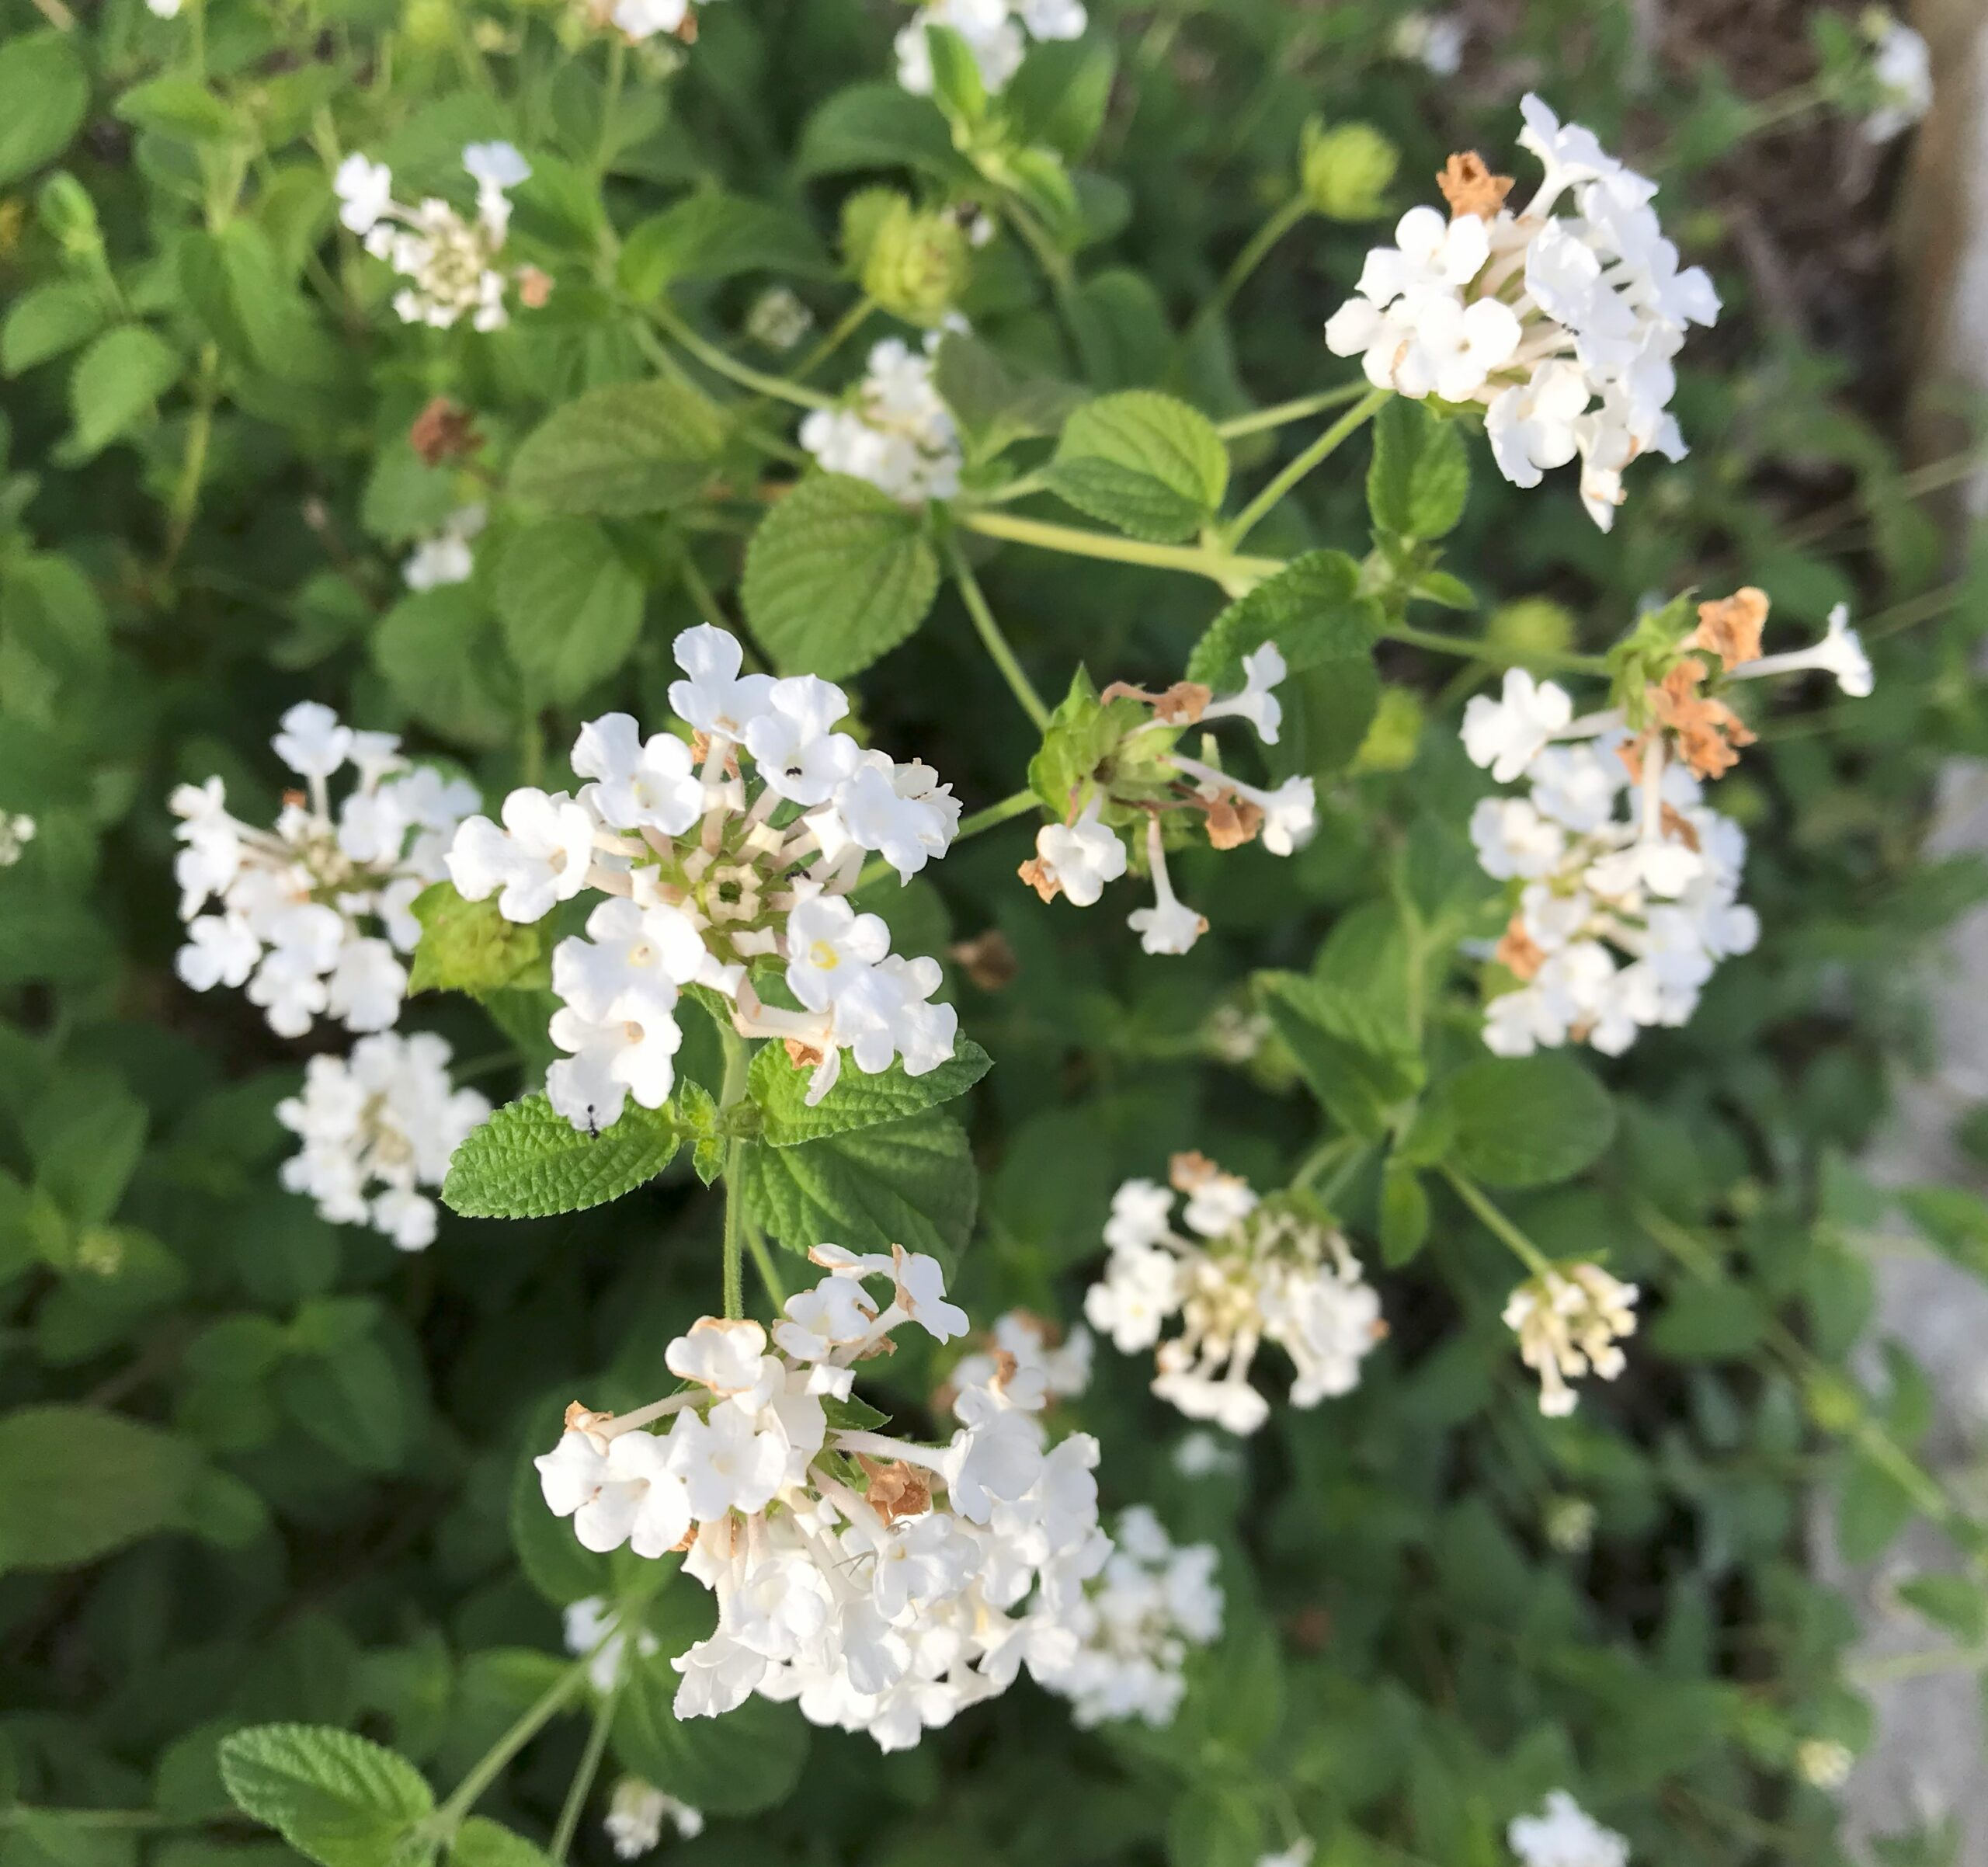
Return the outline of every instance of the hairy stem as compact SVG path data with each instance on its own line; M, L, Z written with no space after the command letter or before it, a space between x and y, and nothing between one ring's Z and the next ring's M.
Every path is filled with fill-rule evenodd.
M1039 808L1041 801L1032 790L1025 789L964 819L952 842L952 848L985 831ZM888 862L881 856L872 858L860 871L857 887L857 893L895 873Z
M1475 660L1495 666L1543 668L1606 677L1610 670L1605 658L1551 649L1510 647L1479 640L1449 635L1397 624L1385 629L1385 639L1436 652Z
M704 336L666 303L653 302L641 308L667 336L711 370L760 395L811 409L831 407L832 398L783 378L764 373L741 362Z
M601 1697L579 1767L561 1806L547 1851L555 1865L565 1863L605 1754L626 1673L625 1668L611 1690Z
M726 1319L738 1319L744 1316L742 1263L746 1232L743 1196L741 1185L746 1142L735 1139L728 1144L722 1175L725 1202L722 1271L723 1313ZM720 1109L728 1109L742 1099L746 1093L750 1060L746 1045L737 1032L721 1023L718 1027L724 1048L725 1069L720 1096Z
M1260 581L1285 568L1281 559L1229 556L1199 547L1162 545L1048 522L976 510L957 515L958 523L981 535L1073 555L1204 575L1225 586L1237 577Z
M1362 378L1330 390L1281 403L1216 424L1216 433L1225 440L1236 439L1281 427L1356 400L1368 392L1371 386Z
M1446 1162L1440 1169L1443 1177L1479 1220L1517 1255L1534 1276L1545 1276L1551 1271L1551 1264L1527 1234L1487 1197L1471 1178Z
M1256 496L1225 530L1231 547L1239 546L1253 529L1290 492L1374 415L1394 391L1370 388L1369 392L1283 469Z
M1224 312L1249 278L1281 240L1312 211L1305 195L1300 191L1273 211L1239 252L1211 295L1195 313L1176 343L1172 374L1176 377L1187 352L1204 328Z
M452 1835L473 1806L516 1756L563 1707L586 1681L593 1653L575 1660L500 1737L470 1771L430 1820L429 1827L445 1835Z
M949 568L986 652L1038 732L1047 730L1051 712L1024 670L988 603L970 565L955 539L948 537L944 543Z

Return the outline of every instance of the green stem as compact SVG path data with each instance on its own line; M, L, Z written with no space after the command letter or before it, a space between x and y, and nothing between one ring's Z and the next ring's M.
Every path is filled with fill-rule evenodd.
M1285 568L1281 559L1229 556L1201 548L1156 544L1006 514L972 511L956 514L957 523L981 535L1073 555L1176 571L1204 576L1225 586L1232 576L1260 581Z
M1028 246L1050 284L1060 313L1073 341L1076 340L1080 320L1069 259L1056 245L1031 213L1010 196L1000 202L1001 212Z
M738 631L725 614L713 589L688 551L684 551L679 561L679 574L686 589L707 621L719 628L736 634Z
M1545 1276L1552 1271L1551 1264L1530 1238L1478 1187L1474 1181L1448 1163L1439 1169L1444 1178L1480 1221L1514 1251L1534 1276Z
M878 308L875 301L866 294L859 298L807 354L795 370L795 380L805 381L858 330Z
M722 1175L725 1198L722 1267L723 1314L727 1319L738 1319L744 1316L742 1263L746 1228L742 1178L746 1142L736 1138L728 1144ZM751 1059L744 1041L735 1031L721 1023L719 1029L724 1051L725 1066L719 1101L721 1110L730 1108L746 1097Z
M445 1836L452 1836L469 1811L513 1759L558 1712L586 1679L593 1655L590 1653L575 1660L523 1714L506 1731L462 1780L426 1825Z
M169 526L159 572L162 579L170 573L186 544L198 510L200 495L211 436L214 413L217 395L218 350L211 342L202 348L193 408L180 471L171 500Z
M1232 440L1280 427L1356 400L1369 391L1371 385L1363 378L1330 390L1281 403L1216 424L1216 432L1224 440Z
M0 1830L36 1820L44 1820L75 1827L127 1830L159 1830L198 1827L210 1818L196 1816L179 1816L155 1810L42 1807L16 1803L0 1810Z
M944 542L950 570L984 647L1023 709L1038 732L1047 732L1051 713L1027 676L988 604L971 567L955 538L948 536Z
M1394 392L1389 389L1372 389L1271 480L1226 530L1226 538L1232 547L1239 546L1253 529L1295 487L1371 419Z
M1435 652L1455 655L1503 667L1539 667L1605 677L1611 671L1604 658L1550 649L1512 647L1420 629L1404 624L1392 624L1384 632L1386 639Z
M762 1281L776 1309L784 1309L788 1295L783 1279L780 1275L762 1228L748 1219L746 1226L746 1242Z
M547 1852L555 1864L565 1863L606 1749L615 1711L626 1677L625 1667L610 1691L601 1696L579 1765L561 1807Z
M658 301L640 308L670 339L714 372L759 395L808 409L825 409L832 405L832 398L742 363L704 337L667 304Z
M1196 312L1176 342L1173 368L1176 374L1187 350L1206 325L1222 313L1262 262L1284 236L1307 217L1312 210L1302 190L1274 210L1239 252L1211 295Z
M1025 789L964 819L952 842L953 848L983 832L1040 808L1041 801L1032 791ZM856 892L895 873L882 857L876 857L866 864L860 874Z
M1321 1142L1308 1154L1293 1175L1290 1184L1293 1191L1303 1191L1320 1174L1358 1152L1361 1145L1354 1135L1334 1135Z
M596 183L604 176L615 151L613 144L615 119L624 85L627 54L627 41L619 34L613 36L610 47L608 69L601 107L600 130L593 165Z

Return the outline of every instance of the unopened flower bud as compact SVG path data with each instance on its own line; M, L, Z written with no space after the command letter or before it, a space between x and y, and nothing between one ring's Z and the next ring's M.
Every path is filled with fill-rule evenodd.
M1563 606L1546 597L1524 598L1501 606L1490 617L1487 633L1491 642L1512 651L1534 653L1559 653L1569 649L1575 641L1576 619Z
M1336 220L1352 221L1376 218L1383 210L1384 196L1399 166L1400 152L1387 137L1370 124L1356 121L1329 127L1315 117L1305 125L1301 151L1302 186L1308 201L1317 212Z
M43 183L36 198L37 213L43 226L69 255L79 255L96 249L102 243L96 210L89 195L78 180L66 172L57 172Z
M864 290L891 315L928 329L940 325L964 289L971 262L968 236L953 217L947 214L921 212L898 196L867 230L869 236L860 262L860 277Z

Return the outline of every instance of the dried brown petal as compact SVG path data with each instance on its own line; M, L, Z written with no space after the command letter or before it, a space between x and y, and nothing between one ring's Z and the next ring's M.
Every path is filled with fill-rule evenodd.
M1494 175L1475 151L1452 153L1436 179L1455 219L1472 215L1488 219L1497 215L1514 184L1512 177Z

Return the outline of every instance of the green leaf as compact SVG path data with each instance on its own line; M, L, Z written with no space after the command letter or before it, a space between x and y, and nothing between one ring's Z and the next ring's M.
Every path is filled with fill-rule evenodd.
M1379 1239L1383 1264L1389 1268L1397 1268L1413 1260L1427 1241L1430 1224L1430 1207L1427 1194L1414 1171L1391 1162L1382 1178L1379 1219Z
M795 1787L811 1745L808 1729L797 1707L754 1695L723 1717L677 1719L671 1706L679 1678L664 1653L632 1662L614 1720L612 1744L625 1769L707 1815L741 1817L758 1813L784 1802Z
M1173 1802L1166 1824L1166 1857L1170 1867L1253 1867L1264 1855L1263 1813L1258 1801L1242 1787L1210 1783L1188 1789Z
M1229 468L1227 450L1211 422L1188 405L1153 391L1135 390L1099 398L1078 409L1066 422L1048 478L1051 488L1077 509L1138 538L1169 542L1191 536L1212 518L1226 490Z
M752 271L826 276L833 269L807 222L785 208L713 189L693 195L636 225L623 241L617 274L624 291L641 301L660 297L674 281L720 280Z
M785 1146L752 1146L746 1150L743 1184L749 1212L784 1247L804 1254L815 1244L835 1242L860 1251L887 1251L894 1243L951 1263L970 1235L977 1201L977 1182L964 1132L938 1109L907 1118Z
M551 1867L547 1855L537 1845L488 1818L471 1816L457 1832L447 1854L448 1867Z
M1377 1137L1387 1128L1397 1107L1411 1099L1421 1087L1424 1069L1419 1054L1405 1047L1384 1017L1366 997L1298 974L1267 972L1257 975L1254 982L1260 1000L1315 1097L1340 1124L1364 1136Z
M277 1724L250 1727L223 1739L219 1751L221 1778L235 1804L323 1867L380 1867L409 1858L402 1851L412 1830L434 1810L433 1794L418 1769L395 1753L349 1732L322 1725Z
M89 104L89 87L87 69L69 34L50 30L20 33L0 48L0 185L12 183L58 155L82 126Z
M802 132L795 165L801 178L870 169L911 167L942 179L971 181L975 172L955 148L946 119L929 99L908 93L894 82L877 82L848 87L830 97L812 115Z
M1073 793L1130 731L1151 719L1149 710L1135 698L1121 697L1105 706L1085 669L1079 666L1066 694L1051 715L1041 746L1027 768L1030 787L1053 817L1063 819L1071 808Z
M530 693L548 704L569 704L619 669L634 647L642 624L643 586L600 526L585 519L555 516L527 525L506 536L488 575L506 645Z
M1084 392L1074 386L1045 377L1026 376L1014 370L989 346L968 334L954 331L943 336L934 364L934 382L977 458L990 461L1017 441L1055 433L1084 398Z
M1344 552L1322 550L1305 553L1218 614L1196 645L1188 660L1186 678L1222 691L1241 687L1243 658L1268 641L1275 642L1293 674L1333 662L1368 662L1383 621L1377 600L1359 593L1361 566Z
M759 1137L770 1145L780 1148L904 1118L961 1095L985 1074L992 1061L978 1045L962 1037L957 1040L954 1056L934 1070L915 1078L905 1076L901 1060L894 1059L887 1070L874 1076L864 1074L846 1060L836 1084L818 1105L808 1108L804 1100L809 1073L791 1063L782 1045L769 1043L760 1049L750 1072L750 1094L764 1117Z
M266 236L250 222L234 220L214 235L194 231L183 235L174 251L176 269L182 291L226 356L287 381L325 384L337 379L341 359L301 294L294 285Z
M78 460L90 457L127 432L152 418L157 401L178 379L182 362L178 352L150 329L142 325L124 325L96 338L78 361L70 383L70 398L75 427L65 450Z
M196 78L185 72L169 72L134 87L117 99L116 115L141 129L189 141L224 141L243 138L245 130L226 103Z
M522 925L506 920L492 901L468 902L447 881L433 885L415 899L411 910L422 927L422 937L411 961L408 992L451 989L481 996L524 983L542 983L547 947L546 923Z
M57 280L36 287L22 295L12 307L0 331L0 370L11 377L68 351L91 339L102 326L106 312L100 294L92 287L75 281Z
M1110 43L1095 40L1038 42L1031 47L1021 68L1002 94L1002 110L1020 142L1054 148L1070 164L1083 162L1104 127L1117 68L1115 54Z
M804 479L766 515L748 548L741 596L748 622L778 667L838 680L864 669L909 636L925 619L937 595L940 568L919 516L864 481L821 473Z
M182 1521L189 1500L205 1468L200 1454L190 1442L151 1426L86 1406L54 1404L23 1408L0 1417L0 1570L71 1568Z
M932 72L931 96L952 122L969 127L979 123L987 113L988 95L976 57L961 34L950 27L929 23L923 27Z
M405 1460L412 1433L406 1387L391 1358L371 1330L362 1334L339 1341L322 1354L294 1358L279 1369L276 1383L290 1415L309 1436L362 1472L381 1476L397 1471Z
M1889 1466L1861 1449L1849 1455L1844 1479L1838 1498L1836 1529L1838 1547L1844 1562L1862 1564L1879 1556L1917 1511L1916 1499Z
M1447 535L1461 520L1468 493L1468 461L1456 423L1434 414L1420 402L1396 395L1382 405L1375 422L1373 454L1368 478L1368 497L1374 524L1381 530L1414 539L1432 540Z
M630 1103L618 1121L596 1136L574 1128L540 1093L501 1107L457 1149L441 1195L450 1208L467 1217L539 1218L589 1208L617 1199L662 1172L679 1144L677 1125L669 1108L651 1111Z
M380 621L371 642L371 659L401 702L424 725L449 738L482 746L508 744L514 736L518 714L514 676L506 659L497 625L471 584L443 586L402 596Z
M517 499L560 514L633 517L683 505L695 497L714 478L725 436L725 419L715 405L694 390L674 383L651 382L596 389L554 410L520 445L509 468L509 489Z
M1456 1156L1471 1174L1493 1185L1514 1188L1552 1184L1573 1177L1601 1154L1613 1137L1616 1123L1615 1104L1588 1069L1562 1055L1541 1055L1521 1059L1485 1058L1466 1066L1441 1084L1439 1093L1456 1127Z
M1969 1647L1979 1647L1988 1636L1988 1598L1980 1584L1956 1573L1927 1573L1899 1584L1896 1590L1899 1598L1931 1622L1949 1632Z
M1663 1308L1649 1326L1649 1337L1653 1348L1668 1359L1680 1361L1739 1360L1746 1358L1758 1347L1766 1333L1769 1320L1754 1293L1742 1285L1722 1281L1680 1285L1667 1294Z

